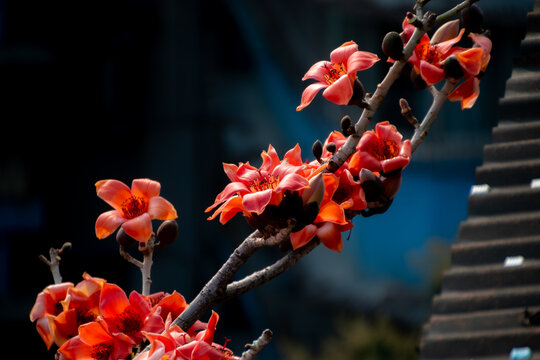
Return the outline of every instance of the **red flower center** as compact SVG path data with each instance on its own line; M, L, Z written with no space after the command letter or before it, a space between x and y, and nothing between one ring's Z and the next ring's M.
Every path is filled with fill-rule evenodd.
M432 64L438 63L441 60L442 56L441 52L437 50L437 47L429 44L429 42L424 42L426 43L421 43L415 48L415 52L419 60L424 60L429 63Z
M100 360L107 360L113 352L113 347L112 343L100 343L92 346L92 350L90 355L93 359Z
M379 140L373 147L373 155L379 160L385 160L393 158L399 155L400 150L399 145L395 142L391 140Z
M327 65L327 73L323 75L325 80L328 85L332 84L342 76L347 74L347 72L344 64L340 62L341 63L331 63L331 65Z
M96 317L95 316L90 310L78 308L79 309L76 309L76 320L78 325L80 325L88 323L94 321Z
M128 335L132 335L140 331L143 326L143 322L140 315L134 310L130 307L127 307L122 313L118 315L116 323L118 330Z
M141 215L147 211L147 204L144 198L132 195L132 196L123 201L122 206L121 204L122 211L124 215L127 219L132 219L136 217Z
M250 183L249 187L251 191L253 193L270 189L275 189L279 182L279 178L271 175L261 175L261 178L252 180Z

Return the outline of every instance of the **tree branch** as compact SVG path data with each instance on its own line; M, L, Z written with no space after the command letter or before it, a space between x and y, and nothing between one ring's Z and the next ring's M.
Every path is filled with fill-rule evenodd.
M271 265L248 276L240 280L233 282L228 285L224 296L224 300L238 296L247 292L269 281L278 276L290 268L300 260L304 256L317 247L320 243L320 239L314 239L304 246L288 253Z
M442 106L445 102L449 93L453 89L457 82L456 80L447 79L444 85L441 90L436 92L433 98L433 101L431 106L424 118L418 127L416 128L411 141L411 151L414 152L417 148L423 141L427 133L431 126L437 118Z
M70 242L65 242L60 249L50 248L49 253L50 258L48 259L43 255L38 256L39 260L43 262L49 266L55 284L59 284L62 282L62 278L59 267L60 262L61 258L60 255L71 249L72 245Z
M247 344L246 347L247 351L243 352L242 355L241 360L253 360L264 347L272 340L273 335L272 330L266 329L258 339L251 344Z

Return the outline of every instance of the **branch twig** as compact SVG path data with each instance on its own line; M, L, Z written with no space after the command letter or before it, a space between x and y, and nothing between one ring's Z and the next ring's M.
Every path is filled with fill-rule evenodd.
M260 337L251 344L247 344L246 347L247 351L243 352L242 355L241 360L253 360L264 347L272 340L273 334L271 330L267 329L263 331Z
M65 242L60 249L50 248L49 253L50 259L48 259L43 255L39 255L39 260L43 262L49 266L55 284L59 284L62 282L62 278L59 267L60 262L61 258L60 255L71 249L72 245L70 242Z

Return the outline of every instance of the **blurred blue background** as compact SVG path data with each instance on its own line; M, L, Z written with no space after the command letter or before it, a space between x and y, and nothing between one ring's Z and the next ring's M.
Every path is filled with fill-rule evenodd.
M25 348L25 358L52 358L27 317L38 292L53 281L48 268L36 258L67 241L73 242L73 251L62 260L61 269L65 281L79 282L84 271L122 286L127 291L140 289L140 271L119 256L114 236L99 242L94 235L95 218L109 207L95 195L95 181L113 177L129 184L133 178L148 177L162 182L162 193L179 211L180 237L176 243L155 256L152 291L179 291L190 301L250 230L239 215L223 227L218 221L208 222L204 210L228 182L220 163L249 162L260 165L260 152L272 144L281 156L299 142L305 159L311 159L311 144L338 127L343 114L358 119L361 109L333 105L319 95L304 111L295 112L305 85L300 79L314 62L328 58L331 51L346 41L355 40L361 50L377 53L382 60L368 71L357 74L369 93L390 67L380 49L380 41L388 31L400 31L402 18L415 2L402 0L283 0L261 1L231 0L182 0L62 1L0 0L0 116L3 136L0 145L0 315L10 334L33 344ZM467 197L474 180L474 170L482 161L482 146L490 141L490 130L497 123L496 109L525 30L525 16L533 1L480 1L493 42L492 60L481 83L481 94L474 108L462 112L458 103L447 103L427 138L403 174L403 185L387 214L356 220L341 255L320 247L284 275L246 295L216 307L221 316L217 335L234 339L229 346L238 353L267 327L275 331L275 339L259 358L292 358L285 341L315 351L326 336L333 334L339 316L386 316L404 329L416 332L429 315L431 296L437 289L439 274L449 263L449 246L455 240L459 223L467 217ZM397 80L373 122L389 120L408 138L412 129L399 113L398 98L406 97L418 118L429 108L430 94L415 91L407 78ZM244 274L273 262L280 253L272 250L256 255L243 270ZM432 1L427 7L439 13L458 1Z

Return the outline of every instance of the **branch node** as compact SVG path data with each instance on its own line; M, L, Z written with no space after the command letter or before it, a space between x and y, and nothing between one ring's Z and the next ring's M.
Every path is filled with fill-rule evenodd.
M408 122L416 128L420 125L416 117L412 114L412 109L409 105L406 99L402 98L399 100L399 104L401 109L401 113L403 117L405 117Z

